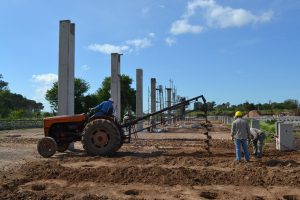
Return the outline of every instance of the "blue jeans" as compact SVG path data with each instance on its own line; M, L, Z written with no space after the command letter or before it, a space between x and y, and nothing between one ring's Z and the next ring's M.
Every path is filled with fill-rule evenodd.
M249 157L248 144L247 139L235 139L236 153L236 159L237 161L241 161L241 145L242 145L246 161L249 161L250 158Z
M98 117L105 116L105 114L101 112L97 112L92 116L94 117Z

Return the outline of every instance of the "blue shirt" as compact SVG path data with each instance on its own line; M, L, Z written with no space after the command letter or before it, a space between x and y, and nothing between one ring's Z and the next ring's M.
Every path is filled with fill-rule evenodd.
M113 105L111 101L105 101L95 107L95 113L96 111L95 115L98 116L104 116L102 115L108 116L112 116L113 114Z

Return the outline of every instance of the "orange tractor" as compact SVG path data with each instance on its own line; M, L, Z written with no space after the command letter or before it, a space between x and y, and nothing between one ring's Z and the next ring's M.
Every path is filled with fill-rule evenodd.
M50 157L56 153L56 151L63 152L67 150L70 143L78 141L81 141L84 149L89 155L109 155L114 153L119 150L124 143L130 143L131 138L131 134L135 134L138 132L133 128L138 122L162 113L166 111L173 110L187 106L192 102L196 102L200 98L202 99L206 122L207 120L206 101L203 95L187 100L153 113L144 116L139 118L127 121L126 123L120 124L116 118L107 116L95 117L92 112L71 116L60 116L45 118L44 121L44 135L46 136L38 141L37 149L40 155L47 158ZM138 131L140 131L151 128L153 126L160 124L165 122L160 122ZM198 109L194 107L194 111Z

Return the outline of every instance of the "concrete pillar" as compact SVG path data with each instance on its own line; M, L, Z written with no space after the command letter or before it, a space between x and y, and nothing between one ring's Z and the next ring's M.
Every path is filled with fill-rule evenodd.
M276 149L281 151L292 150L294 149L294 143L293 128L292 124L278 123L276 125L277 129L276 127Z
M250 127L253 128L259 129L260 128L259 121L260 120L252 119L251 122Z
M230 124L229 120L230 120L228 116L226 116L226 124Z
M171 88L166 88L167 92L167 107L170 107L171 105ZM171 123L171 110L168 110L168 123Z
M157 112L156 111L156 80L155 78L151 78L151 113Z
M74 115L74 73L75 39L75 24L70 22L70 20L64 20L60 22L59 33L59 55L58 90L58 115Z
M180 118L181 120L185 119L185 106L183 106L179 108ZM186 98L182 97L180 100L180 102L182 102L186 101Z
M143 115L143 70L141 69L136 69L136 116L138 117L142 117ZM141 120L137 125L137 131L143 129L143 123Z
M121 119L121 94L120 75L120 58L121 54L116 53L112 53L111 56L111 97L112 97L114 101L114 105L115 115L120 121Z
M155 78L151 78L151 113L157 112L156 111L156 80ZM154 116L152 117L150 117L150 123L153 127L154 129L154 126L153 126L156 122L156 117Z

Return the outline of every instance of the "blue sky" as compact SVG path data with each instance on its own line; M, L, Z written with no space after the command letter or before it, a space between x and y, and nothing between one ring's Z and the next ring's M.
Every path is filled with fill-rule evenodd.
M89 93L95 92L100 86L104 78L110 75L110 52L124 53L121 60L121 73L126 74L133 78L135 88L135 68L142 68L144 72L144 109L147 109L147 92L151 77L156 78L158 84L169 86L169 79L173 80L179 95L190 97L204 94L209 101L215 101L219 103L228 102L236 104L248 101L256 103L264 103L270 101L282 101L290 98L300 100L299 76L300 72L300 0L270 0L266 1L256 0L149 0L91 0L87 1L73 0L0 0L0 71L12 92L19 93L26 97L44 103L45 109L50 110L44 98L44 93L57 78L58 68L58 46L59 20L69 19L76 24L75 76L87 80L91 87Z

